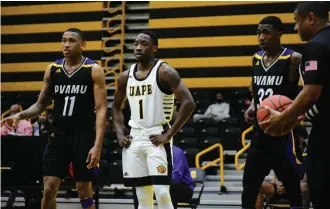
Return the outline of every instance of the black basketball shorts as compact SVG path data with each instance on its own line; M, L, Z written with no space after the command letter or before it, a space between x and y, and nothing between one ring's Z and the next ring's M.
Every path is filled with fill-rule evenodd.
M72 162L74 174L73 178L77 181L92 181L94 177L95 169L99 168L88 169L86 161L90 150L93 147L95 138L95 130L90 131L74 131L62 132L56 131L49 141L44 153L43 176L55 176L61 178L67 177L69 172L69 164Z

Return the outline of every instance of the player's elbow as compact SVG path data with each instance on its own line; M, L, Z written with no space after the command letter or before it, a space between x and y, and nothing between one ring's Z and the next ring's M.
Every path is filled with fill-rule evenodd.
M188 100L185 106L185 108L187 108L191 109L191 111L195 110L196 106L195 102L192 100Z

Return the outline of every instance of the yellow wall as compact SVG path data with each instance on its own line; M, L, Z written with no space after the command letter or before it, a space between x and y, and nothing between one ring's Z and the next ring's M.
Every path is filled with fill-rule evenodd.
M299 36L293 31L294 25L293 12L297 2L273 2L269 1L265 2L226 2L222 1L174 2L170 1L166 2L150 1L150 16L149 25L157 34L159 38L159 48L158 57L164 60L177 69L184 81L190 88L225 87L246 87L250 85L251 81L251 65L252 55L259 50L256 32L259 21L265 17L271 15L279 16L284 24L284 34L282 38L282 44L287 47L298 50L301 43Z
M62 3L60 2L2 2L1 9L1 16L2 20L1 31L1 49L2 53L1 68L1 75L2 79L1 88L1 92L12 91L34 91L38 92L41 88L44 71L47 65L58 59L62 58L61 39L63 33L66 29L74 27L82 30L85 34L85 39L87 42L87 46L85 50L84 55L97 61L100 60L102 51L101 38L103 10L103 2Z

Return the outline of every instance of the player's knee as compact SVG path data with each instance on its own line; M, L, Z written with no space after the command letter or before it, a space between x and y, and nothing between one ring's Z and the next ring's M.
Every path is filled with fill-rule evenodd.
M43 194L45 201L50 201L56 198L56 195L58 190L59 184L58 179L51 178L45 177L44 180L44 192Z
M78 196L80 200L84 200L84 199L92 197L92 187L90 182L78 182L77 184L77 188Z
M154 185L155 194L157 199L157 202L162 203L166 203L171 202L171 199L169 190L169 186L159 185Z
M58 190L53 187L49 185L47 185L49 186L45 185L43 194L45 201L51 201L56 198L57 191Z

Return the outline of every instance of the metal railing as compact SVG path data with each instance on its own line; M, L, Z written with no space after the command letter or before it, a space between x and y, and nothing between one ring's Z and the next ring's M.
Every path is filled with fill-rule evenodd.
M120 13L108 19L106 23L106 29L109 35L109 37L105 39L102 43L102 47L105 53L111 53L119 50L119 53L114 54L106 58L104 65L106 70L105 75L114 77L114 81L107 84L107 86L113 86L117 89L118 77L123 71L124 63L124 52L125 30L125 23L126 15L125 10L126 6L126 2L122 1L120 6L112 9L111 2L112 1L108 1L106 5L107 5L107 10L109 14L113 14L117 12L121 12ZM107 43L113 41L111 40L119 38L120 42L117 46L107 47ZM119 64L115 66L110 68L109 62L113 60L119 60ZM116 27L111 27L113 22L119 20L121 24Z
M226 188L224 185L224 161L223 146L219 143L217 143L199 152L196 156L195 161L195 166L198 168L202 168L200 169L204 170L210 167L215 164L219 163L220 161L220 170L219 174L220 182L219 181L220 187L220 192L222 193L227 192ZM219 158L216 159L208 163L201 167L200 166L200 157L209 152L217 148L218 148L219 150Z
M243 132L241 136L241 140L243 148L235 154L235 166L236 170L240 170L244 169L245 165L245 163L243 163L243 164L239 166L239 158L245 151L249 149L250 145L250 143L246 143L246 135L249 133L253 131L253 126L250 127Z

